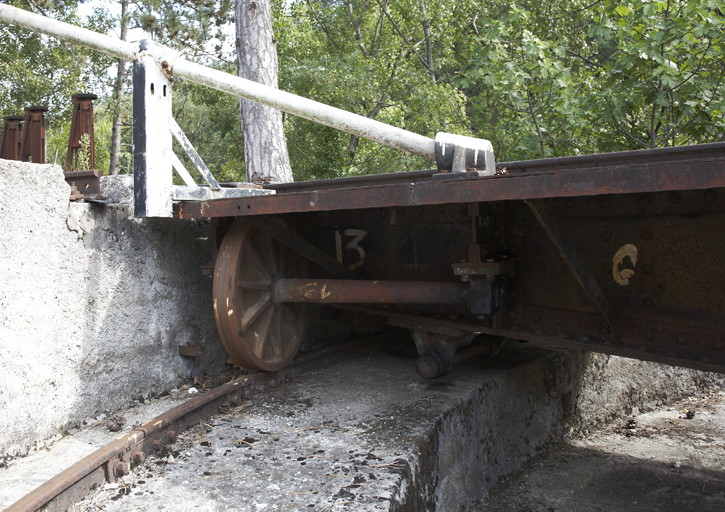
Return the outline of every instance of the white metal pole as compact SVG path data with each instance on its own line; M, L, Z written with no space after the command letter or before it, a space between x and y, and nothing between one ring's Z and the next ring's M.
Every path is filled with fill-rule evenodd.
M166 72L193 82L263 104L388 146L430 159L435 161L435 143L433 139L327 105L188 61L172 49L155 44L147 53L159 63L167 62ZM78 27L6 5L0 3L0 20L55 37L63 41L87 47L117 58L135 62L140 56L137 47L133 44Z

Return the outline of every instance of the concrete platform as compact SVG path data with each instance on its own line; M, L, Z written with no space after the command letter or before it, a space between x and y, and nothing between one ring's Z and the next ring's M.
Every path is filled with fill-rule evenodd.
M683 387L683 379L668 381L667 372L690 372L652 364L582 353L509 350L492 361L473 361L441 379L423 382L415 373L411 358L378 352L301 376L293 382L268 392L183 434L170 451L149 459L121 482L107 485L74 510L256 511L265 510L476 510L502 475L506 475L568 433L593 425L601 417L627 414L617 400L618 394L604 391L616 382L628 397L630 411L660 400L655 394L667 383L672 399L686 389L721 386L721 378L698 372L698 379ZM648 383L649 394L641 389L638 395L631 392L639 373L630 367L626 377L611 378L613 371L622 372L629 364L662 381L660 386ZM599 396L597 412L591 405L594 396Z

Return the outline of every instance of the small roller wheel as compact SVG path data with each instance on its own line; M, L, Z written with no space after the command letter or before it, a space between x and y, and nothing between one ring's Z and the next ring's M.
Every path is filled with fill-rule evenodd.
M307 276L307 260L241 219L237 219L225 235L216 260L214 273L213 298L216 323L223 344L235 364L242 367L267 371L276 371L287 365L296 355L303 338L305 323L305 308L303 304L273 303L272 292L275 280L281 277L294 278Z

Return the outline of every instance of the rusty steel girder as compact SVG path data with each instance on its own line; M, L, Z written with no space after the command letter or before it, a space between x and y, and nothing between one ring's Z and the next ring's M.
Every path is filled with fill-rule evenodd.
M297 298L304 298L304 285L326 283L325 293L335 289L337 307L387 317L391 322L409 322L414 330L452 337L446 346L464 349L465 333L484 333L496 340L508 338L556 347L581 349L725 373L725 206L725 143L499 164L500 175L467 179L433 179L436 170L275 185L276 195L176 205L179 217L218 217L217 236L223 236L227 218L248 218L268 235L315 263L308 280L295 283ZM402 301L387 287L372 283L409 282L443 283L452 290L467 290L468 297L416 301L413 292ZM349 271L362 280L335 283L330 277L342 278ZM426 294L444 293L442 285ZM384 292L376 296L375 285Z

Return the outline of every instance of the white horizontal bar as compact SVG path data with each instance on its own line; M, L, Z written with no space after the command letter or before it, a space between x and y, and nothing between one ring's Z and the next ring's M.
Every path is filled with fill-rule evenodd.
M223 187L219 190L213 190L209 187L205 186L195 186L191 187L185 186L172 186L172 199L176 201L203 201L215 199L235 198L275 194L275 190L251 188L227 188Z
M430 159L435 161L435 144L433 139L302 97L188 61L173 50L159 45L154 45L148 52L158 63L167 62L167 72L196 83L302 117L306 119L398 149ZM137 48L133 44L6 5L0 3L0 20L52 36L67 42L81 45L124 60L133 61L137 59Z

